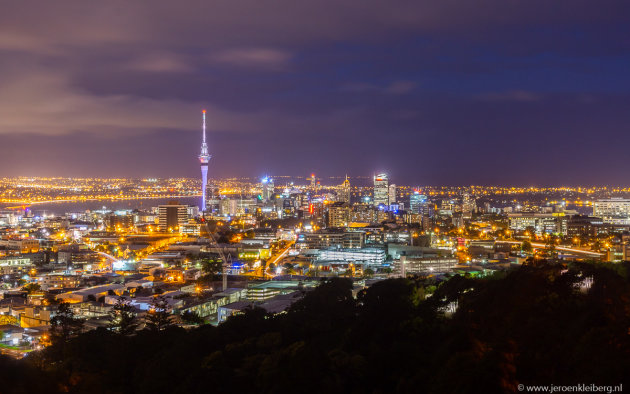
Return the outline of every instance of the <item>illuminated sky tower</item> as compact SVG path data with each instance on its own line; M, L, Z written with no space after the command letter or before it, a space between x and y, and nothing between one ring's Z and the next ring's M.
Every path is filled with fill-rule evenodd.
M206 141L206 110L202 110L203 126L203 138L201 148L201 152L199 156L200 163L201 167L202 181L202 198L201 211L204 212L206 211L206 205L207 179L208 163L211 156L208 152L208 147Z

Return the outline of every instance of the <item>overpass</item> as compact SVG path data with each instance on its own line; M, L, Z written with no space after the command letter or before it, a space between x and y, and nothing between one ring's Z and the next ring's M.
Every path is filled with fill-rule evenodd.
M117 262L121 261L120 260L113 256L109 254L103 252L97 251L95 252L102 256L103 256L112 261L112 263Z
M569 247L557 245L555 248L558 252L559 251L596 258L604 257L605 254L579 248ZM548 246L544 243L530 242L533 248L540 249L544 249ZM522 241L497 240L496 243L522 244ZM468 239L465 241L469 241Z

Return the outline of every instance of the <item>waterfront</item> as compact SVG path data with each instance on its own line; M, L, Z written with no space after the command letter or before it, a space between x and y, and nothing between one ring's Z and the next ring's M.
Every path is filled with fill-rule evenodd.
M174 197L172 198L159 198L121 199L102 200L80 201L71 201L49 202L35 204L28 206L34 215L63 215L67 213L83 212L87 210L102 210L100 209L113 210L142 209L145 210L174 201L187 205L199 205L200 197ZM4 210L10 207L16 207L20 204L13 203L11 204L1 204L0 209Z

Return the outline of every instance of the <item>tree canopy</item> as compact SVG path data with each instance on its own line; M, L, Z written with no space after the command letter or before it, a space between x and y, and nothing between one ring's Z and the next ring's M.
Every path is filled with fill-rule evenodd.
M47 391L129 393L200 393L204 392L229 393L259 392L268 393L320 392L339 393L479 393L515 392L518 384L628 384L630 365L630 266L577 263L567 267L560 264L543 264L521 267L497 276L474 278L459 276L437 283L432 279L394 279L378 282L353 297L353 282L347 278L328 279L291 306L286 313L273 316L258 307L234 316L217 327L205 325L187 330L167 325L157 329L140 331L134 336L122 336L105 329L94 330L68 339L63 354L55 351L60 345L56 344L19 362L0 361L8 365L0 370L0 377L13 372L25 377L10 388L16 392L27 392L38 384L34 379L51 383Z

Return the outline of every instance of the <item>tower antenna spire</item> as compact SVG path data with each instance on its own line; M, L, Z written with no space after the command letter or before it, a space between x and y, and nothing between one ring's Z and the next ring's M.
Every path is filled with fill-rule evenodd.
M203 143L206 143L206 112L205 108L202 112L203 122Z

